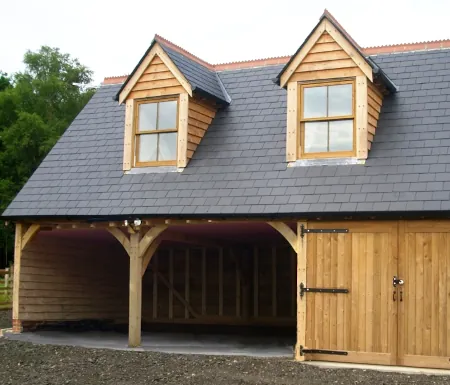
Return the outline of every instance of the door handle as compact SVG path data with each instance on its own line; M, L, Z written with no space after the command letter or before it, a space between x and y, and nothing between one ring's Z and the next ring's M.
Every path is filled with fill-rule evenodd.
M396 276L394 276L393 279L393 286L394 288L398 286L403 286L404 284L404 280L401 279Z

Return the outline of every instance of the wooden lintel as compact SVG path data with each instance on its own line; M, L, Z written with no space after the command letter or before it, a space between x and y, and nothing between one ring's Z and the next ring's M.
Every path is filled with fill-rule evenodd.
M265 223L263 222L273 221L272 218L265 217L257 218L244 218L240 219L232 218L215 218L203 219L154 219L156 218L150 219L143 218L142 221L141 227L148 226L169 225L186 225L225 224ZM97 221L95 223L87 221L60 220L62 219L54 220L41 220L37 219L32 221L22 221L24 225L38 224L42 226L56 228L58 225L60 229L83 228L92 228L91 224L94 224L96 229L118 228L122 228L126 227L123 220L119 221L107 221L103 222ZM276 221L285 222L292 221L292 218L286 217L279 217ZM299 218L296 220L306 220L303 218Z
M298 253L298 248L297 235L289 226L282 222L274 222L270 221L272 222L267 222L267 223L280 233L289 243L294 250L294 251Z

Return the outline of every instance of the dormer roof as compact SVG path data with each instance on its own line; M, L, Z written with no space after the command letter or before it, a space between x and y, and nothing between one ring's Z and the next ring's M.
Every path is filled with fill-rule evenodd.
M156 34L149 47L134 69L127 78L116 95L114 100L119 100L119 96L126 87L143 63L145 59L155 45L159 45L167 55L175 66L181 73L187 81L193 93L196 93L204 97L209 98L218 103L227 105L232 101L227 93L218 75L213 69L209 68L206 62L201 63L200 60L192 60L187 54L183 54L180 49L175 50L173 44L157 35Z
M288 80L282 79L283 75L286 79L292 74L298 64L304 56L299 57L302 52L306 55L323 32L327 32L333 33L333 29L328 27L328 23L335 29L337 33L344 38L346 42L350 45L351 49L348 48L343 44L343 48L361 69L372 83L378 81L390 92L398 92L398 87L375 62L374 59L369 58L363 53L361 48L356 42L329 12L325 10L318 22L306 39L280 71L275 80L278 85L285 87Z

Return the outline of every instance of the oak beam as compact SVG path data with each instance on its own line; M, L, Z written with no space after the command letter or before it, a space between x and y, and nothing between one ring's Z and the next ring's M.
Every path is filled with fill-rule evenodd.
M138 246L139 248L139 255L142 256L144 255L148 248L152 243L168 226L166 225L159 225L151 228L147 231L140 241Z
M158 248L161 242L161 239L155 239L154 241L147 250L142 259L142 275L143 277L145 273L150 262Z
M22 250L23 250L28 243L28 242L32 240L32 239L40 229L40 225L38 224L32 224L27 230L23 236L22 239L22 246L21 244Z
M298 245L297 236L296 234L289 226L282 222L267 222L267 223L280 233L289 243L294 250L294 251L298 253Z
M130 255L130 241L126 235L120 230L117 228L108 228L107 230L121 243L128 255Z

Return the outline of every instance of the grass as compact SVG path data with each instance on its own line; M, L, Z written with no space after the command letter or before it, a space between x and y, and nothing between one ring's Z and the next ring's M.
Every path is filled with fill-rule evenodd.
M4 280L0 280L0 310L10 309L12 307L11 298L8 294L6 290L4 290Z

